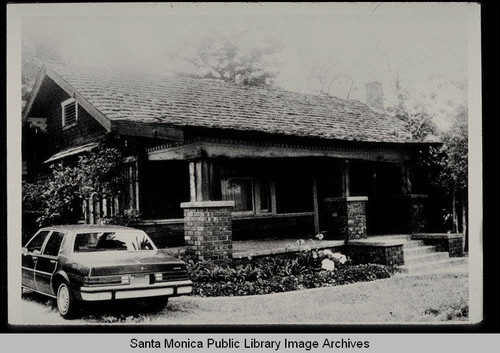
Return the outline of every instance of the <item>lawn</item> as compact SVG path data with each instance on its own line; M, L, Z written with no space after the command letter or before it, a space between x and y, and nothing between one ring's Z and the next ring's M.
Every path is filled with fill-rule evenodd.
M171 324L188 324L193 325L208 324L314 324L361 323L410 323L466 321L468 312L468 277L465 266L460 269L420 275L396 275L392 278L368 282L332 287L256 296L203 298L199 297L181 297L171 299L168 307L161 312L146 314L141 312L139 307L127 307L112 305L99 306L87 311L81 318L70 322L75 324L88 323L110 323ZM69 324L59 316L53 302L35 294L27 294L23 301L23 314L20 318L24 323L41 324Z

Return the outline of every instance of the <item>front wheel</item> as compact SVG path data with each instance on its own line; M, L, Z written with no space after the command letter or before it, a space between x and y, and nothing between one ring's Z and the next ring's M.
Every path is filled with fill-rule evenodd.
M168 297L164 297L162 296L160 297L154 297L145 299L144 301L146 305L148 311L155 312L161 311L162 310L167 306L168 302Z
M57 295L57 307L60 314L63 318L68 319L73 318L76 313L78 308L77 301L74 296L67 282L63 282L58 286Z

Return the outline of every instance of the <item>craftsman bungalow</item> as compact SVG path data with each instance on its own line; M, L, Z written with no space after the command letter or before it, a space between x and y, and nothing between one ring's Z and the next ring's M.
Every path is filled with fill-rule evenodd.
M148 231L160 245L187 243L197 247L205 241L222 241L206 250L231 252L231 240L264 237L303 237L323 231L329 239L361 238L376 234L410 233L422 229L425 223L422 214L422 185L411 177L416 154L433 143L412 140L399 119L357 101L289 92L276 88L260 88L231 84L218 80L163 76L48 64L43 69L34 86L32 95L23 112L23 121L43 121L49 141L37 149L37 160L45 165L70 158L95 148L101 141L112 138L126 154L127 172L130 187L127 196L110 200L92 200L83 207L82 222L97 223L104 217L129 209L137 210L142 220L135 225ZM369 102L381 104L380 85L369 84Z

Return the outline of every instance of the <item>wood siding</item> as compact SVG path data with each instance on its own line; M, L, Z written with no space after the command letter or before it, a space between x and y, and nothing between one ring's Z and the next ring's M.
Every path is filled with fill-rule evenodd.
M49 151L53 154L70 147L77 146L97 139L106 133L106 129L78 104L78 122L74 125L63 129L62 122L62 110L61 103L71 97L52 80L48 79L41 89L51 92L45 96L41 111L38 115L47 118L47 131L50 142Z

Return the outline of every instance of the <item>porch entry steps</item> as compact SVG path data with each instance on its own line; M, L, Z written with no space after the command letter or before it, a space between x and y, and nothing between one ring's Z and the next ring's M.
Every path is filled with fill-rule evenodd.
M448 252L438 252L435 245L425 245L423 240L412 240L412 235L385 235L381 236L377 236L369 237L369 239L385 241L396 240L403 240L404 264L396 267L398 272L403 273L417 273L437 270L458 265L467 264L467 257L450 257Z
M432 271L444 269L446 268L450 268L455 266L468 264L468 257L460 257L458 258L448 258L444 260L434 261L429 262L425 263L418 263L410 265L399 266L398 271L402 273L416 273Z

